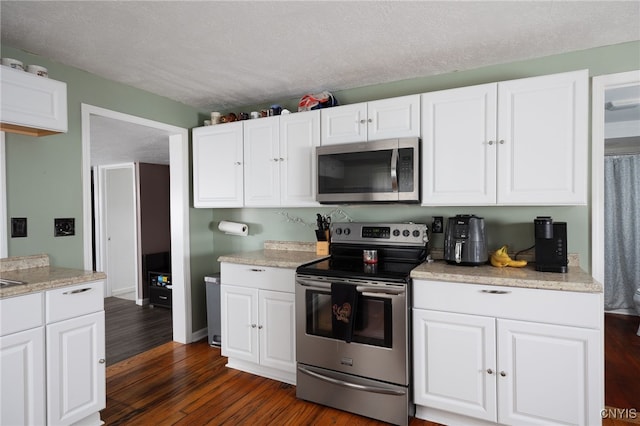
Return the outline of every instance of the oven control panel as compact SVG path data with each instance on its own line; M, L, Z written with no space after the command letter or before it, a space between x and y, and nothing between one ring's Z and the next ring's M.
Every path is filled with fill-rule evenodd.
M369 223L351 222L337 223L333 222L330 226L331 243L391 244L414 245L423 245L428 242L428 228L426 224L408 223Z

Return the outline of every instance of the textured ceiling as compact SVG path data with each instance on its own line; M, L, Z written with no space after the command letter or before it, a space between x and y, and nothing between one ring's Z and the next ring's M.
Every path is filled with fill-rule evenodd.
M27 51L100 76L170 98L203 110L227 110L248 105L268 104L275 100L300 98L303 94L323 90L334 91L539 57L640 39L640 1L417 1L292 1L20 1L0 0L1 44ZM159 136L143 126L116 128L118 122L103 120L92 123L92 162L99 163L127 161L168 162L167 158L158 159L153 139Z
M207 110L223 110L301 96L324 89L333 91L538 57L640 39L640 3L636 1L516 1L502 2L480 1L378 1L372 2L350 1L257 1L70 1L2 1L0 6L2 43L200 108Z

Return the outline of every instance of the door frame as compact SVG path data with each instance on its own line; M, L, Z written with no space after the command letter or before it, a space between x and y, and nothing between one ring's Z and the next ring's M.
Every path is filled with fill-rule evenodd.
M592 276L605 287L604 266L604 255L605 251L604 236L604 155L605 125L604 106L606 90L616 88L640 84L640 70L624 72L593 77L592 82L592 195L591 203L592 207L591 211L592 221Z
M108 271L109 261L107 246L108 239L103 237L108 230L107 227L107 182L106 173L111 170L122 169L130 170L132 178L131 195L133 199L133 209L131 212L134 222L135 234L133 243L134 253L134 272L133 281L135 284L135 296L137 305L142 305L143 300L139 290L140 275L139 270L140 266L139 257L140 250L138 221L137 184L137 177L136 168L134 163L122 163L118 164L113 164L97 166L97 170L94 171L94 181L97 185L94 184L94 199L95 225L96 229L95 236L96 270ZM105 297L109 297L113 296L113 287L108 274L107 275L105 290Z
M171 259L172 273L172 316L174 341L185 344L193 342L191 298L191 290L189 218L189 163L188 130L167 124L82 103L81 108L82 150L83 219L83 234L84 268L88 270L93 269L93 256L92 252L93 242L91 218L92 216L90 142L91 136L90 125L92 116L99 116L145 126L165 131L169 140L170 170Z

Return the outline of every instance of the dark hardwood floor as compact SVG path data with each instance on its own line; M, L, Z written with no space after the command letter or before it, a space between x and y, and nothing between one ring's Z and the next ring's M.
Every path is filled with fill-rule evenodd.
M107 367L126 359L173 340L172 331L172 315L170 309L159 307L139 306L133 301L114 297L104 298L105 309L106 359Z
M107 367L107 406L100 414L107 425L343 425L384 425L382 422L296 399L296 387L224 367L227 359L220 355L220 349L211 347L204 340L188 345L170 342ZM620 420L607 418L602 421L604 426L640 425L640 337L635 336L640 317L605 314L605 369L606 373L605 404L610 407L636 410L636 419ZM435 424L413 418L409 426L431 426Z

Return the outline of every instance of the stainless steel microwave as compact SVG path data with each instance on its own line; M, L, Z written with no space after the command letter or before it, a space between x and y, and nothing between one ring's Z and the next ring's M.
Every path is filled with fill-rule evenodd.
M400 138L365 142L322 146L316 148L317 174L317 187L316 198L318 202L328 204L388 202L418 203L420 199L420 138Z

